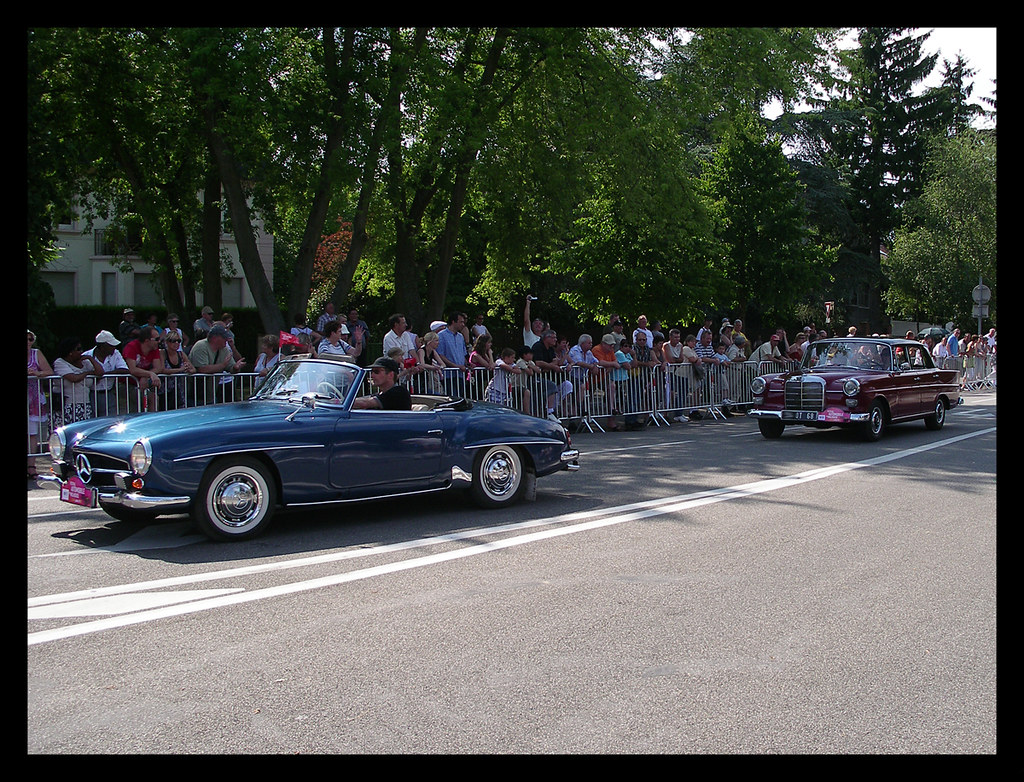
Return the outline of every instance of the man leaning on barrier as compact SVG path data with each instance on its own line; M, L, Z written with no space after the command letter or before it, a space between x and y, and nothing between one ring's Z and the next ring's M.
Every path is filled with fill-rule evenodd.
M557 362L555 347L557 340L557 334L552 330L543 331L540 341L534 345L534 362L544 373L559 373L563 367ZM545 411L547 418L557 422L558 418L555 412L561 390L558 384L548 378L542 378L546 406Z
M96 380L94 388L95 397L94 404L94 414L98 417L120 413L117 397L117 374L126 377L130 372L129 367L118 348L119 340L110 331L102 330L95 336L95 346L83 353L94 357L103 366L104 375Z
M194 343L190 356L191 362L195 368L197 374L208 375L220 375L237 373L245 366L245 358L235 360L227 343L228 331L222 326L216 325L211 327L205 338ZM199 397L201 387L205 393L194 401L198 404L223 400L227 384L222 382L214 386L211 377L203 388L197 383L196 392ZM225 378L230 382L231 378Z

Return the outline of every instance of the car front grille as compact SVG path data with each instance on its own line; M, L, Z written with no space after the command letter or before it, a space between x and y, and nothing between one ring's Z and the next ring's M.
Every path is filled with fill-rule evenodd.
M785 384L785 409L792 410L804 410L823 411L825 406L825 384L822 378L814 376L802 376L790 378Z
M115 485L114 477L116 473L130 472L129 467L126 461L103 454L72 449L66 458L71 471L75 472L88 485L99 487L111 487Z

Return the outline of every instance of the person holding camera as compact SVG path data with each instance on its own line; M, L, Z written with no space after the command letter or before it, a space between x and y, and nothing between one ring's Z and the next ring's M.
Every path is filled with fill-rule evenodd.
M541 341L545 328L545 322L539 318L531 318L531 302L536 301L537 297L527 294L523 317L523 344L532 347Z

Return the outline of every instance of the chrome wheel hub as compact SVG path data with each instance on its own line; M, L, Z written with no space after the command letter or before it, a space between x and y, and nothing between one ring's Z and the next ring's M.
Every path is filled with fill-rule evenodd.
M220 484L214 497L212 505L217 517L227 524L234 526L246 524L259 514L261 505L261 495L258 486L245 476L231 476Z
M488 492L494 495L503 495L514 489L518 485L516 467L505 453L499 453L489 458L483 469L483 478Z

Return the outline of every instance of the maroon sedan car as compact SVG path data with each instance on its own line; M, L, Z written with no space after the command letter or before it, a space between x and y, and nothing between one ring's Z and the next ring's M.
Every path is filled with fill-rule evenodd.
M788 424L816 427L856 426L867 440L878 440L889 424L923 418L927 429L938 430L943 426L947 410L962 403L959 391L959 371L936 368L926 345L907 339L836 338L816 341L808 345L799 368L788 372L759 376L751 382L755 407L747 413L757 419L761 434L767 438L779 438Z

